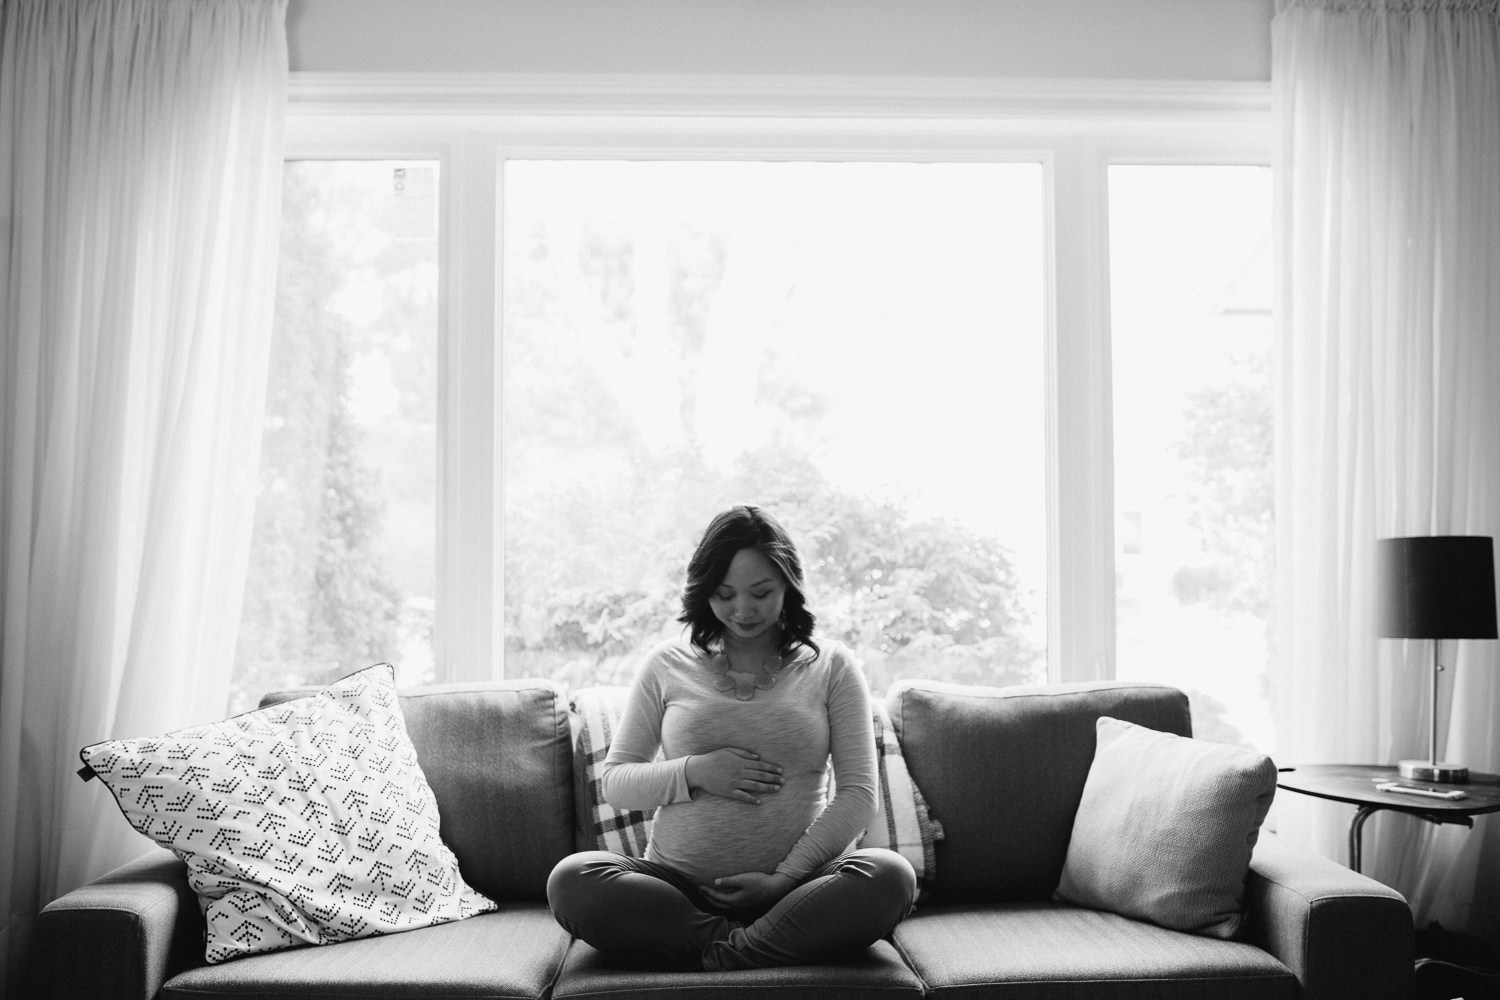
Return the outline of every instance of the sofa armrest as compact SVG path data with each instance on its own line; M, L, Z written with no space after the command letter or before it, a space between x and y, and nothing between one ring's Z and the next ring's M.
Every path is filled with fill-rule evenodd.
M1280 844L1274 835L1263 834L1253 854L1247 887L1244 938L1271 953L1296 975L1305 1000L1408 1000L1414 986L1414 930L1411 912L1403 896L1385 885L1330 860Z
M204 918L196 895L188 884L185 864L169 852L158 849L58 898L44 908L36 920L30 954L31 995L46 1000L151 1000L166 980L187 967L204 963Z

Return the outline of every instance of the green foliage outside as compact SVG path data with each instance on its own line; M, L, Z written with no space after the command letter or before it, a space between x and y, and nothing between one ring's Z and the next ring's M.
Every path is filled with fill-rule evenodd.
M1268 646L1272 640L1274 568L1274 419L1271 383L1272 359L1269 351L1249 352L1239 359L1237 378L1191 393L1178 452L1187 464L1194 496L1192 525L1204 534L1205 562L1180 569L1172 582L1177 599L1184 604L1201 603L1231 617L1242 616L1262 623ZM1195 735L1205 739L1249 746L1250 742L1224 718L1225 705L1196 689L1191 692ZM1260 677L1264 699L1271 701L1269 674Z
M1195 494L1193 526L1203 532L1209 559L1205 565L1180 572L1175 586L1183 602L1204 601L1229 612L1244 613L1269 622L1271 615L1274 539L1274 419L1271 386L1271 357L1267 351L1241 358L1241 378L1192 393L1178 454L1187 462Z
M350 362L366 334L331 305L349 280L348 254L336 234L355 229L328 201L315 173L292 163L286 172L279 282L253 543L230 698L230 711L252 709L263 692L292 686L324 684L358 667L397 657L403 614L403 597L380 556L378 543L391 509L390 470L375 469L361 453L362 433L351 412ZM392 243L379 267L384 272L399 269L402 247Z
M843 640L860 655L876 691L905 676L997 685L1044 680L1045 652L1024 637L1030 622L1009 560L1001 545L950 523L915 520L891 504L844 493L825 481L811 464L764 452L744 456L734 474L716 479L706 467L697 475L674 476L678 509L715 510L744 499L766 507L794 533L803 555L811 606L819 620L819 637ZM538 506L553 523L566 524L568 544L558 545L547 532L516 530L507 549L506 658L512 672L548 676L570 685L628 682L639 655L656 640L679 634L680 591L688 557L707 518L672 518L652 532L632 532L632 507L559 498ZM606 563L632 565L635 584L589 587L563 578L604 579L614 575L608 566L588 568L578 553L608 551L616 556Z

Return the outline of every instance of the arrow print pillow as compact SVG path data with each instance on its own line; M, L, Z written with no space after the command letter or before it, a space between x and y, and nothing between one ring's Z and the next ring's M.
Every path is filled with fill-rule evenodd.
M206 958L211 964L248 954L397 932L462 919L497 907L463 880L455 857L439 836L439 811L407 734L390 664L378 664L339 680L315 695L154 738L105 741L82 749L83 776L103 779L132 827L182 858L206 919Z

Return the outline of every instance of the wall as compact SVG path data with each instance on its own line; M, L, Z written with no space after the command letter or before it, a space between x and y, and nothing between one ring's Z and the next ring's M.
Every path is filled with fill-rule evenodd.
M345 73L413 72L757 74L1258 81L1269 80L1271 0L289 0L288 25L292 71Z

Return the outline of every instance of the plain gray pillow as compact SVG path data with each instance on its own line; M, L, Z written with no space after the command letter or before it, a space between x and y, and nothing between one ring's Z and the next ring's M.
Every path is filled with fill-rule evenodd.
M1242 748L1163 733L1104 716L1096 724L1097 746L1074 823L1056 898L1088 908L1109 911L1174 929L1221 938L1231 938L1240 928L1244 890L1251 853L1276 791L1276 768L1269 757Z

